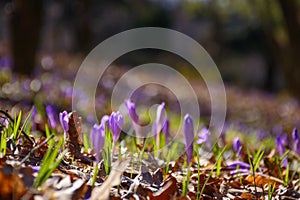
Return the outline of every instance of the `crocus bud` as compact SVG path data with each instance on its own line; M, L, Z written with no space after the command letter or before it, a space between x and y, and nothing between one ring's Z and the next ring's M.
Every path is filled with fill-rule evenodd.
M92 129L90 133L90 137L92 142L94 151L96 154L96 160L97 164L99 162L100 154L102 150L104 145L105 133L105 128L103 124L98 125L96 124L95 124Z
M284 153L284 146L282 141L279 135L278 137L277 135L276 140L276 146L279 154L281 157Z
M193 148L194 132L194 123L192 117L188 114L186 114L184 118L183 131L184 138L185 142L187 158L187 165L189 166L192 156L193 152Z
M8 127L9 124L8 119L7 119L3 117L4 118L0 117L0 122L1 126Z
M52 128L56 127L55 112L52 106L51 105L47 105L46 108L46 113L48 117L50 124Z
M166 120L166 113L165 108L165 104L164 102L160 104L157 108L156 117L156 122L155 120L156 126L156 132L159 133L161 131L164 124Z
M170 127L169 129L170 124L169 126L169 121L170 120L166 119L162 129L162 131L165 135L166 143L169 141L170 137L170 129L169 131Z
M250 165L247 163L240 161L234 161L230 163L229 162L228 167L231 169L236 169L238 167L240 169L250 169Z
M165 103L164 102L162 103L157 107L156 118L154 126L155 128L154 127L155 133L154 133L156 136L156 143L157 147L159 147L160 141L160 133L164 124L164 123L166 119Z
M113 112L110 117L109 120L109 125L112 132L114 144L115 145L120 135L124 120L123 117L119 111L115 112Z
M65 139L68 133L69 127L68 123L69 125L69 113L68 115L67 111L64 111L59 114L59 118L61 125L62 126L64 130L65 137Z
M111 116L105 115L101 118L101 124L103 124L105 128L106 126L108 129L109 125L109 121L110 117Z
M236 137L233 142L233 148L237 156L240 157L241 153L242 144L241 143L239 138L237 137Z
M135 103L133 102L129 99L127 100L125 100L125 104L127 108L129 115L133 123L134 122L135 124L139 124L139 118L136 112L136 110Z
M276 146L279 154L281 157L284 153L284 145L282 140L280 136L277 136L276 139ZM283 163L286 168L288 166L288 162L287 158L284 158Z
M201 128L198 134L198 137L197 144L199 144L208 143L206 142L210 143L209 140L209 138L211 134L209 130L205 127ZM209 143L208 147L210 145Z
M299 137L297 128L294 128L292 133L292 137L294 142L293 150L298 154L300 154L300 139Z

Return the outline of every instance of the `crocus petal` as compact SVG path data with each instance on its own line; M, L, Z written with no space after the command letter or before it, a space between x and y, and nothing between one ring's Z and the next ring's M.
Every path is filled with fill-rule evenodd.
M232 175L241 174L246 173L247 174L251 174L252 172L248 169L240 169L236 170L231 170L230 173Z
M292 137L294 142L293 149L297 154L300 154L300 140L297 128L294 128L292 133Z
M240 161L234 161L230 163L229 162L228 167L232 169L236 169L237 167L241 169L250 169L250 165L247 163Z
M116 112L113 112L110 117L109 121L109 125L112 132L114 143L115 145L120 135L124 120L123 117L119 111Z
M101 119L101 124L102 124L106 127L110 126L109 125L109 122L110 116L106 115L104 115Z
M34 173L38 173L40 170L40 166L33 166L31 167L33 172Z
M166 142L168 142L170 138L169 125L169 121L170 120L166 119L162 129L162 132L165 134Z
M153 123L152 127L152 131L153 135L156 135L157 131L157 124L155 123Z
M276 145L279 155L281 156L283 155L285 151L284 149L284 145L282 140L280 136L277 136L276 139ZM287 158L284 158L283 162L285 167L287 167L288 163L288 162Z
M209 143L209 138L211 134L209 130L205 127L204 127L199 131L197 143L198 144L208 143L209 145L210 141Z
M0 124L5 127L8 127L9 122L7 122L9 121L5 118L0 117Z
M156 116L156 122L155 120L156 126L156 132L160 132L166 120L166 113L165 108L165 104L164 102L160 104L157 109Z
M100 162L99 161L100 154L102 150L104 145L105 133L105 129L102 123L99 125L95 124L92 129L90 135L92 142L94 150L94 151L96 154L96 162Z
M287 134L283 134L281 137L281 141L284 147L285 146L289 146L289 142L288 135Z
M278 152L280 156L284 154L284 147L281 139L280 136L277 136L276 139L276 145Z
M186 114L184 118L183 131L185 143L186 149L187 159L187 163L189 166L192 157L193 149L194 131L194 123L192 117L188 114Z
M60 113L59 116L60 122L65 132L67 132L69 128L68 124L69 122L69 113L68 115L67 111L64 111Z
M239 138L237 137L236 137L233 142L233 148L235 152L237 155L238 156L242 155L241 154L241 151L242 145Z
M133 102L129 99L127 100L125 100L125 104L127 108L129 115L131 119L134 123L139 124L139 118L136 112L135 103Z
M46 107L46 111L50 124L52 128L56 127L55 112L52 106L51 105L47 105Z
M294 128L292 133L292 137L294 141L299 140L299 136L297 128Z
M300 154L300 139L296 140L294 142L294 151L298 154Z

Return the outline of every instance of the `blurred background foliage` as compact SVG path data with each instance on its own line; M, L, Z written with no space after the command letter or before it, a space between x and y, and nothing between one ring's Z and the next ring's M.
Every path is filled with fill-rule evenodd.
M257 116L264 113L267 105L275 106L285 101L289 111L296 112L299 106L293 101L279 99L273 104L267 95L245 92L236 92L235 88L229 88L230 85L245 89L259 89L267 92L266 94L287 92L300 99L300 68L298 63L300 50L300 1L294 0L146 0L40 0L1 0L0 5L0 69L1 98L8 97L16 101L29 99L32 93L35 99L44 99L60 108L71 103L72 84L76 71L86 55L96 46L104 40L113 35L132 28L151 26L170 28L181 32L198 41L208 52L216 63L227 86L228 101L236 107L229 107L228 111L238 113L251 105L245 113L247 120L255 115L255 120L259 123L267 124L272 120L266 119L264 123ZM112 69L108 70L108 74L115 72L113 79L121 75L123 71L140 64L155 62L173 66L185 75L200 80L186 61L171 53L150 49L144 49L125 54L116 60ZM104 79L97 101L99 107L103 108L106 94L105 88L111 89L112 85L109 79ZM275 122L277 123L287 116L278 105L278 111L273 111L283 117ZM294 121L293 126L299 122L298 117L289 114ZM17 73L21 79L21 83L13 80ZM40 88L45 89L45 97L41 98ZM204 92L199 92L199 98L206 100L203 96ZM158 98L163 101L167 93ZM238 110L235 102L240 102ZM254 112L253 107L257 107L258 112ZM273 116L272 112L268 112L269 117ZM245 94L249 96L241 101ZM59 101L52 100L59 97ZM257 102L261 102L259 107Z
M242 1L236 0L142 0L104 0L100 1L94 0L66 0L62 1L54 0L19 0L9 1L5 0L0 2L1 16L1 29L0 33L1 47L0 56L12 56L14 65L14 71L23 74L32 74L37 66L38 56L45 54L54 55L60 53L68 54L85 55L100 42L113 35L128 29L147 26L154 26L170 28L185 33L198 41L209 53L219 68L226 82L248 87L252 87L275 91L286 89L292 94L299 98L300 94L297 90L300 86L298 59L300 48L300 37L299 12L300 2L296 0L246 0ZM133 66L155 58L161 62L180 67L184 66L182 61L165 52L150 50L139 51L135 56L127 55L117 61L116 64Z
M259 135L277 134L291 129L300 125L300 104L296 99L300 97L300 69L298 62L300 50L300 1L294 0L141 0L1 0L0 8L0 109L11 109L14 114L20 109L30 108L33 102L39 109L49 104L54 106L57 113L64 109L70 110L72 100L73 82L78 68L85 57L93 48L106 39L113 35L132 28L151 26L170 28L181 32L198 41L208 52L218 67L226 86L227 102L227 126L234 124L244 131L250 131L249 127L258 128ZM201 110L201 119L205 124L210 118L210 97L206 88L201 82L201 76L183 58L168 52L151 49L144 49L127 53L119 58L108 68L98 84L95 107L98 117L111 112L110 104L110 95L118 79L132 67L147 63L161 63L175 68L188 78L198 97ZM135 92L132 98L141 107L147 108L154 103L166 102L170 111L178 112L179 106L176 97L168 88L146 85ZM90 106L90 102L85 101L85 94L82 90L81 114ZM289 95L296 97L291 99Z

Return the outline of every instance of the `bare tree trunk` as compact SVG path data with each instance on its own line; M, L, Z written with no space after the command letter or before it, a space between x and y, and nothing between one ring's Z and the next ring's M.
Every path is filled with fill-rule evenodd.
M264 88L269 91L273 91L276 90L275 81L275 73L280 65L282 65L285 63L281 63L282 58L281 53L282 55L282 49L280 45L278 43L274 35L276 23L273 18L270 5L272 0L268 0L264 1L257 0L256 2L255 0L256 8L257 12L260 17L261 21L261 25L263 33L264 41L262 41L261 51L265 58L266 62L266 77L264 85Z
M91 27L92 29L92 16L91 18L92 12L92 7L93 5L91 0L86 0L82 1L78 0L76 2L77 5L76 10L76 18L78 21L76 24L76 36L77 42L76 40L77 46L77 51L85 53L89 53L94 47L92 44L93 37Z
M286 26L287 34L288 32L289 42L284 52L285 60L286 63L283 68L287 88L291 93L300 99L300 63L299 65L300 57L300 33L299 12L297 2L296 0L279 0L279 4L281 8Z
M39 44L41 24L42 8L42 0L15 0L13 5L14 7L11 18L11 37L12 55L14 63L14 72L22 74L30 75L33 71L35 67L35 63L36 53Z

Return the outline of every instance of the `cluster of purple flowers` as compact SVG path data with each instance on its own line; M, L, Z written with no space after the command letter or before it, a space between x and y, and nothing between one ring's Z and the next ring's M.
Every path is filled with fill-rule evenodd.
M96 160L98 163L100 155L104 145L106 128L107 129L111 130L112 133L114 146L115 146L119 138L123 124L124 120L122 114L118 111L116 112L112 112L110 116L104 115L101 120L101 124L94 124L93 128L91 129L90 136L93 145L94 151L96 154ZM68 111L64 111L59 114L60 123L63 128L66 138L69 128L69 116L70 114L66 112Z
M233 142L233 149L237 156L240 158L240 157L242 153L241 149L242 151L242 145L240 139L237 137L236 137Z
M100 124L95 124L92 129L90 133L90 137L96 154L96 161L99 161L100 154L103 148L105 139L105 134L106 130L110 130L112 134L114 149L119 138L122 128L124 121L122 114L118 111L116 112L112 112L110 116L106 115L103 116ZM169 121L166 115L165 103L163 102L157 107L156 118L153 124L152 131L156 138L157 145L159 145L159 141L160 133L164 133L166 141L168 142L170 138L169 126ZM193 153L194 131L194 122L192 117L187 113L184 118L183 127L183 131L184 141L186 149L187 160L187 164L190 164L192 157ZM281 136L276 137L276 145L279 155L283 155L285 151L285 148L289 146L295 153L300 154L300 140L297 128L292 131L293 145L289 145L287 137ZM129 99L125 100L125 104L132 123L134 126L141 126L141 121L137 113L135 103ZM208 144L211 142L209 140L211 135L210 131L206 127L199 129L198 135L197 144ZM59 114L59 119L64 131L66 137L67 137L69 126L68 128L69 118L70 114L64 111ZM236 154L239 159L242 153L242 144L239 138L237 136L233 142L233 149ZM54 117L54 112L52 106L47 106L46 110L49 120L50 125L55 128L56 124Z
M106 129L111 130L113 138L114 149L120 135L124 121L122 114L118 111L116 112L112 112L110 116L106 115L103 116L100 124L94 124L93 128L91 129L90 136L96 156L96 161L99 162L100 154L103 148L105 139L105 135ZM169 126L169 121L166 116L165 103L163 102L157 107L156 118L155 122L153 124L153 131L157 141L159 144L159 135L161 132L165 134L166 141L169 141L170 137ZM185 143L186 147L187 161L189 165L192 157L193 152L194 130L194 124L193 120L191 116L187 114L184 118L183 130ZM140 125L141 121L136 111L136 107L134 102L130 100L126 100L125 102L131 121L134 125ZM68 135L69 126L68 128L70 114L66 111L64 111L59 114L59 119L62 127L64 131L66 138ZM46 109L50 123L54 126L54 122L50 122L53 120L52 112L53 114L52 108L48 107Z
M297 128L294 128L292 132L292 134L293 144L290 144L288 140L288 136L285 134L281 136L277 136L276 139L276 144L277 150L279 154L279 155L283 155L285 152L285 148L288 148L294 151L295 153L300 154L300 140Z
M105 139L105 135L106 129L110 129L112 133L113 139L114 148L120 136L120 135L124 120L122 114L118 111L116 112L112 112L110 116L109 117L106 115L102 117L101 122L99 125L95 124L92 129L90 134L96 156L96 160L98 163L100 155L100 154L103 148Z

